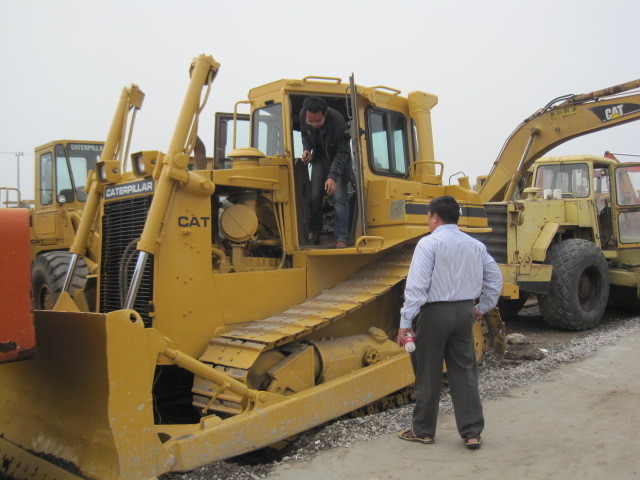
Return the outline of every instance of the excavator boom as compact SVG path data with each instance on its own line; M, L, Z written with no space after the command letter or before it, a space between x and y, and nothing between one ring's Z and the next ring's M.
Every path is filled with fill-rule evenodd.
M577 137L640 119L640 79L585 94L560 97L554 100L523 121L507 139L485 182L479 190L480 196L483 202L510 200L522 176L536 160L560 144Z

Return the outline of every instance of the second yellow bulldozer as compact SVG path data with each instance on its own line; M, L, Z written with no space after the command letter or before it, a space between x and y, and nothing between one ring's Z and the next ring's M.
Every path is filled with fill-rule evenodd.
M408 354L395 343L403 285L415 244L427 231L427 203L436 196L453 195L461 205L460 229L474 233L489 232L481 201L464 178L459 185L442 185L442 164L434 160L430 112L438 97L415 91L405 97L389 86L363 87L326 76L277 81L249 91L251 148L235 149L220 169L193 165L191 157L197 141L198 116L220 65L204 54L192 62L190 83L168 152L146 151L133 154L132 171L124 171L122 163L105 152L98 163L76 240L70 250L74 257L67 278L72 277L77 259L85 255L89 238L99 239L99 268L87 280L88 289L96 289L96 311L91 312L81 289L71 299L66 287L53 311L36 311L38 350L35 360L1 366L0 473L15 478L47 478L146 479L171 471L182 471L264 447L362 407L373 410L408 402L414 377ZM309 169L302 163L299 116L305 97L321 96L350 122L356 179L351 204L351 238L347 249L308 243ZM475 329L477 355L501 340L501 319L492 311ZM99 238L89 234L94 223L100 226Z

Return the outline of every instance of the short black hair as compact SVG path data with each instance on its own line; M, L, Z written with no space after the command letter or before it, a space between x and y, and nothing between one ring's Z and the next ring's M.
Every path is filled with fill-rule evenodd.
M458 202L451 196L442 196L432 200L429 205L429 214L437 214L444 223L449 224L457 224L460 216L460 208Z
M321 112L326 115L327 111L327 103L323 98L315 96L306 97L304 101L303 106L304 110L312 113L316 113Z

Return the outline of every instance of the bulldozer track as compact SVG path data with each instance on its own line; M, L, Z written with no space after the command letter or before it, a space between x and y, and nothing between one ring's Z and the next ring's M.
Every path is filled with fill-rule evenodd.
M264 319L251 322L212 339L200 360L211 365L238 380L246 383L249 371L261 354L303 338L312 332L342 319L389 291L407 277L412 255L412 249L402 249L390 253L383 258L368 265L347 280L298 305ZM241 411L239 396L229 392L219 394L216 401L210 408L228 414L235 414ZM194 405L204 409L216 387L210 388L193 388L195 396Z

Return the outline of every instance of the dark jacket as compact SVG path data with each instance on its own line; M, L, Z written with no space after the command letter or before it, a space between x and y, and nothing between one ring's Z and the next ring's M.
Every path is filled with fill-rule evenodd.
M321 136L321 131L306 123L306 111L304 108L300 113L301 136L304 150L313 151L313 162L321 161L328 167L329 171L328 177L337 180L344 170L346 166L350 165L351 160L350 137L349 130L343 116L337 111L328 107L325 124L321 130L325 133Z

